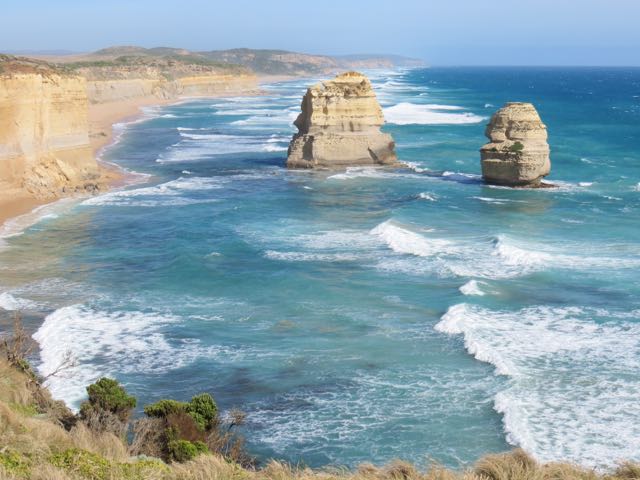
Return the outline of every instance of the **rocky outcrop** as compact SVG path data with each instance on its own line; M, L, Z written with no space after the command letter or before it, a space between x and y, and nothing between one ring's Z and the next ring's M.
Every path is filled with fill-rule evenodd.
M529 103L510 102L494 114L484 133L491 140L480 149L483 179L488 183L511 186L528 186L532 187L541 186L541 180L550 173L551 164L549 155L550 151L547 141L547 131L534 106Z
M335 79L317 84L308 89L302 100L301 112L294 123L299 131L293 138L289 146L287 164L288 168L336 168L358 165L397 165L397 160L393 138L379 129L384 123L383 114L370 82L364 75L354 72L348 72L337 76Z
M12 72L4 71L0 76L0 181L5 188L19 188L40 199L48 199L79 191L93 191L97 188L100 172L89 142L87 107L86 80L80 77L43 70L22 71Z

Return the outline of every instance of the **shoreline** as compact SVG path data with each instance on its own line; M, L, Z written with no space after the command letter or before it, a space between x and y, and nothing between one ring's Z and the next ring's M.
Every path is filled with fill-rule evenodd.
M258 77L258 89L238 92L222 92L214 94L166 99L150 96L98 104L88 104L89 140L93 155L101 171L101 181L107 187L96 194L98 195L136 182L139 177L135 172L131 172L116 163L105 161L103 157L106 150L118 142L119 136L115 134L115 125L137 122L144 114L143 107L162 107L179 104L192 100L223 97L231 95L240 96L259 96L264 94L263 84L278 81L292 80L298 77L272 76ZM14 186L2 188L2 182L0 182L0 239L17 235L40 219L38 212L63 200L71 201L75 198L79 199L88 197L83 194L63 196L57 198L39 199Z

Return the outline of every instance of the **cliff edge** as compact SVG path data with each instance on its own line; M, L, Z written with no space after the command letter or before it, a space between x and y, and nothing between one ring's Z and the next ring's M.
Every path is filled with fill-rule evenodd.
M358 72L348 72L339 75L332 80L317 84L309 88L303 98L301 106L301 112L294 123L299 131L293 138L289 146L287 164L288 168L337 168L356 165L396 165L395 144L391 135L381 132L380 128L384 123L383 113L368 78Z
M0 59L0 182L3 192L13 190L22 191L38 199L49 200L76 192L92 192L100 188L100 170L93 156L89 138L87 107L88 103L86 80L80 76L69 75L43 63L4 55Z

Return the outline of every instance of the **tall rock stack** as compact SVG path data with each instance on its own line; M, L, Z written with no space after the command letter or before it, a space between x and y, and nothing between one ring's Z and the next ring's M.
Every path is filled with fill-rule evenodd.
M380 132L380 128L384 123L383 114L369 80L364 75L354 72L348 72L339 75L332 80L317 84L308 89L302 100L301 113L294 122L299 131L293 138L289 145L287 164L288 168L337 168L349 166L384 165L398 165L393 138L388 134Z
M542 179L550 173L551 164L549 155L550 151L547 141L547 130L534 106L529 103L512 102L508 103L494 114L484 133L491 140L480 149L483 179L488 183L509 186L534 187L541 186Z

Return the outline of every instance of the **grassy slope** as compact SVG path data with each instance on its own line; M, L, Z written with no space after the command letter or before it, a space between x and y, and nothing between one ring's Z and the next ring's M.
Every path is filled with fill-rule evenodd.
M410 464L398 461L381 468L370 465L361 465L356 471L338 470L314 471L302 468L296 468L274 461L257 470L246 469L214 455L201 455L188 463L167 465L156 459L130 457L124 444L112 434L95 434L79 423L68 432L55 420L61 415L52 405L50 395L30 376L12 366L4 359L0 359L0 480L28 479L39 480L113 480L117 479L182 480L228 479L249 480L625 480L640 479L640 466L625 464L611 474L600 474L568 464L551 464L541 465L519 450L508 453L483 457L473 468L457 472L434 466L423 473Z

